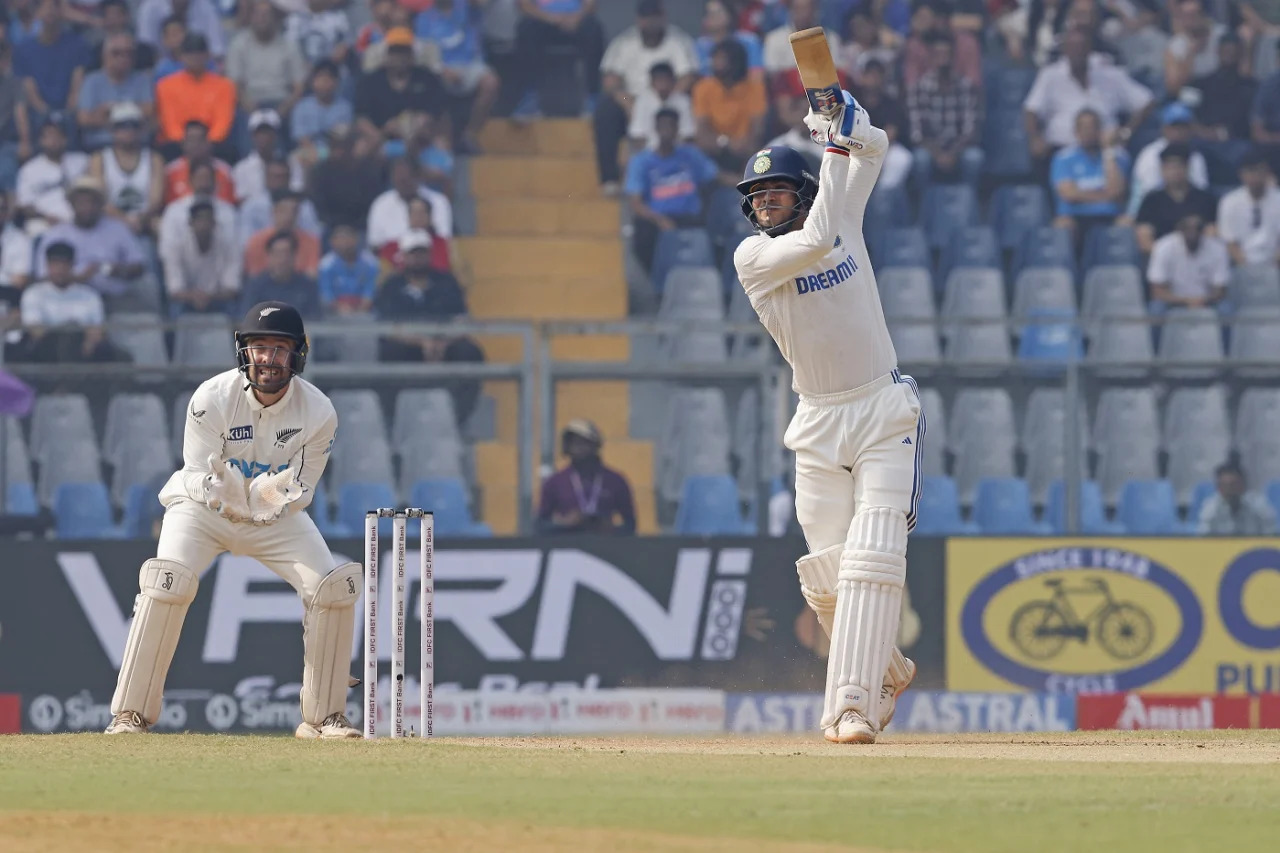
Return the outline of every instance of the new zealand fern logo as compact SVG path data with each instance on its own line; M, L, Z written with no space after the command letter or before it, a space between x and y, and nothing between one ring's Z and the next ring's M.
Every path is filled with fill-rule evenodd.
M294 437L301 432L301 428L285 428L277 431L275 435L276 438L275 442L276 446L282 448Z

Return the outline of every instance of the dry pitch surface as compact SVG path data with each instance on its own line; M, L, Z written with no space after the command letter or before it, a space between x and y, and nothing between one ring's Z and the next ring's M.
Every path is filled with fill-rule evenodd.
M247 850L608 851L1000 851L1046 853L1057 851L1272 851L1280 849L1280 732L1074 733L1043 735L896 736L870 748L832 747L810 736L703 738L456 739L323 743L269 737L42 735L0 738L0 851Z

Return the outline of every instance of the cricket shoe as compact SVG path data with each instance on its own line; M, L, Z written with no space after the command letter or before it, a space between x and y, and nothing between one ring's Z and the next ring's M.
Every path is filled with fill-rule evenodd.
M865 716L858 711L850 709L843 712L834 724L824 729L824 736L829 742L845 744L856 743L869 744L875 742L877 733Z
M880 721L880 731L884 731L894 717L897 699L908 687L914 679L917 668L912 660L904 657L905 665L905 676L896 682L888 672L881 688L880 703L881 716Z
M304 721L296 729L295 736L300 739L355 739L363 736L361 731L352 726L349 720L340 712L335 712L324 719L318 727Z
M115 715L103 733L108 734L144 734L148 732L149 726L140 714L134 711L125 711Z

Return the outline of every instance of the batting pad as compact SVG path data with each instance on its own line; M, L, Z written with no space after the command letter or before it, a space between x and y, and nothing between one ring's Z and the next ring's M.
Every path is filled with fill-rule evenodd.
M304 645L304 666L300 700L302 721L319 728L326 717L335 712L345 712L347 694L350 684L350 668L354 630L355 604L363 589L362 566L352 561L337 567L321 581L313 598L306 606L303 619Z
M164 683L174 654L188 607L197 593L199 579L196 573L182 564L170 560L152 559L144 563L140 572L140 593L135 599L135 607L111 708L113 715L128 711L138 712L149 725L155 722L161 714Z
M845 546L841 543L802 557L797 561L796 566L803 596L816 615L821 626L827 636L831 636L837 601L836 589L841 555Z
M906 568L907 519L901 510L885 507L869 507L856 513L842 554L837 585L837 602L828 667L822 728L832 725L845 710L856 710L875 726L879 718L877 704L897 633Z

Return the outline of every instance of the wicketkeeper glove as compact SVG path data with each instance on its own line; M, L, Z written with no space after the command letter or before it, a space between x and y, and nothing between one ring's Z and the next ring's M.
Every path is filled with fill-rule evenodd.
M204 477L206 505L223 517L234 522L249 521L250 513L246 493L246 482L242 471L236 466L224 463L217 454L211 454L207 460L211 472Z
M262 474L254 478L249 485L249 515L254 525L264 525L272 523L282 517L291 503L299 499L304 494L304 489L297 481L298 469L291 467L274 474Z

